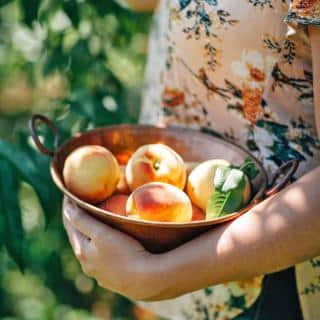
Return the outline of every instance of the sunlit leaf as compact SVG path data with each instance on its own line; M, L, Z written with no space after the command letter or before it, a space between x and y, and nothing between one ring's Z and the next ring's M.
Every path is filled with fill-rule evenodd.
M231 170L231 168L227 166L219 166L216 170L214 178L214 184L215 188L220 189L222 188L225 182L227 177L229 174Z
M40 205L39 200L32 186L26 183L21 183L20 186L18 195L19 203L21 210L21 214L22 224L23 228L26 233L32 232L39 231L43 230L45 221L42 207Z
M238 188L241 182L244 178L244 174L241 170L235 169L231 169L227 176L226 175L226 179L221 189L221 191L226 192L228 192L234 189Z

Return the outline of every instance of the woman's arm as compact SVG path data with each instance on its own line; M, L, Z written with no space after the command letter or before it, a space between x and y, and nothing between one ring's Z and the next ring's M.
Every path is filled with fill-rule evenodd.
M64 209L64 222L75 252L85 272L97 279L101 286L120 293L133 299L153 301L176 297L182 294L212 285L228 281L244 279L282 269L320 254L320 193L319 189L320 167L303 177L277 195L263 202L247 213L231 223L225 224L208 232L170 252L157 255L150 254L136 241L120 232L109 227L95 220L81 210L66 202ZM92 240L88 242L87 237Z
M159 0L118 0L119 3L130 8L131 9L137 11L153 11L156 7L158 3Z
M155 299L173 297L180 294L207 286L232 280L237 280L249 278L259 275L277 271L316 256L320 254L320 167L319 167L277 195L265 201L246 214L227 225L222 226L163 256L158 268L169 285ZM171 273L166 272L170 269Z
M309 26L310 39L311 43L312 52L313 72L314 95L315 110L316 120L318 135L320 138L320 26Z

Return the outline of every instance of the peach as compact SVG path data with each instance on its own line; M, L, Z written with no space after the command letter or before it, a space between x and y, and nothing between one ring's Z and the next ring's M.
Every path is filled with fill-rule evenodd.
M130 190L126 180L125 173L126 167L124 165L120 165L120 175L119 182L117 186L117 193L125 194L129 195L131 191Z
M80 147L73 151L66 159L63 170L63 175L65 184L69 191L84 201L91 203L97 203L103 201L115 191L119 181L120 173L119 166L115 158L112 153L102 146L94 145L89 145Z
M167 222L189 222L192 218L192 207L190 199L187 196L181 189L169 184L158 182L152 182L144 185L136 189L130 196L127 202L126 209L127 215L134 218L152 221Z
M119 215L126 216L126 204L129 197L128 195L120 194L115 194L97 206L100 208Z
M161 182L170 184L182 189L184 188L186 181L186 168L183 160L174 150L167 146L162 144L149 144L138 148L129 161L126 168L126 176L127 182L131 190L133 191L144 184L152 182Z
M187 185L187 193L193 203L201 209L205 211L207 206L207 203L214 190L214 180L215 174L217 167L222 166L230 166L230 163L228 161L221 159L212 159L204 162L197 166L190 174L188 178ZM248 179L246 178L247 183L246 184L244 192L244 203L247 203L249 201L251 194L251 187Z
M192 211L193 209L192 217L192 221L196 221L205 220L206 218L205 212L201 210L201 209L197 207L193 204L192 205Z

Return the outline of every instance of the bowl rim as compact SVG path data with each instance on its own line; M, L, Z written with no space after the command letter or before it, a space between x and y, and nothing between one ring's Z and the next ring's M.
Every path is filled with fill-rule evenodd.
M232 220L238 217L248 211L256 205L262 197L267 187L268 181L268 177L265 169L260 161L246 149L227 138L211 135L192 128L187 128L176 126L163 127L161 126L145 124L120 124L101 127L86 131L77 133L72 137L61 144L55 151L50 164L50 172L53 180L57 187L76 204L90 213L95 212L93 213L100 217L106 216L110 220L126 223L131 223L137 225L142 225L151 227L168 228L190 228L204 226L208 226L218 224ZM207 220L202 220L186 222L165 222L142 220L121 215L102 209L82 200L70 192L64 185L57 170L54 165L57 159L58 154L70 143L77 140L82 136L91 135L108 130L116 130L135 128L141 128L152 129L168 130L184 132L190 132L190 131L205 135L210 139L219 139L241 150L254 160L258 166L264 180L260 188L256 194L246 206L238 211L218 218Z

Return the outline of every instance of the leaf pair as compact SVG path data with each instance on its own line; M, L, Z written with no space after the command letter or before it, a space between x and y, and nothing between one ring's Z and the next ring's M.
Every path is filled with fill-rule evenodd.
M211 219L216 218L238 211L243 206L244 194L247 182L246 177L252 180L256 177L259 172L254 162L248 157L240 167L225 166L221 166L216 169L213 184L214 182L214 190L207 204L206 215L206 219Z
M243 201L243 195L246 183L244 174L241 170L226 166L222 166L217 168L214 180L214 184L215 188L213 193L210 198L207 205L206 215L206 219L210 219L217 218L236 211L240 209L242 205Z

